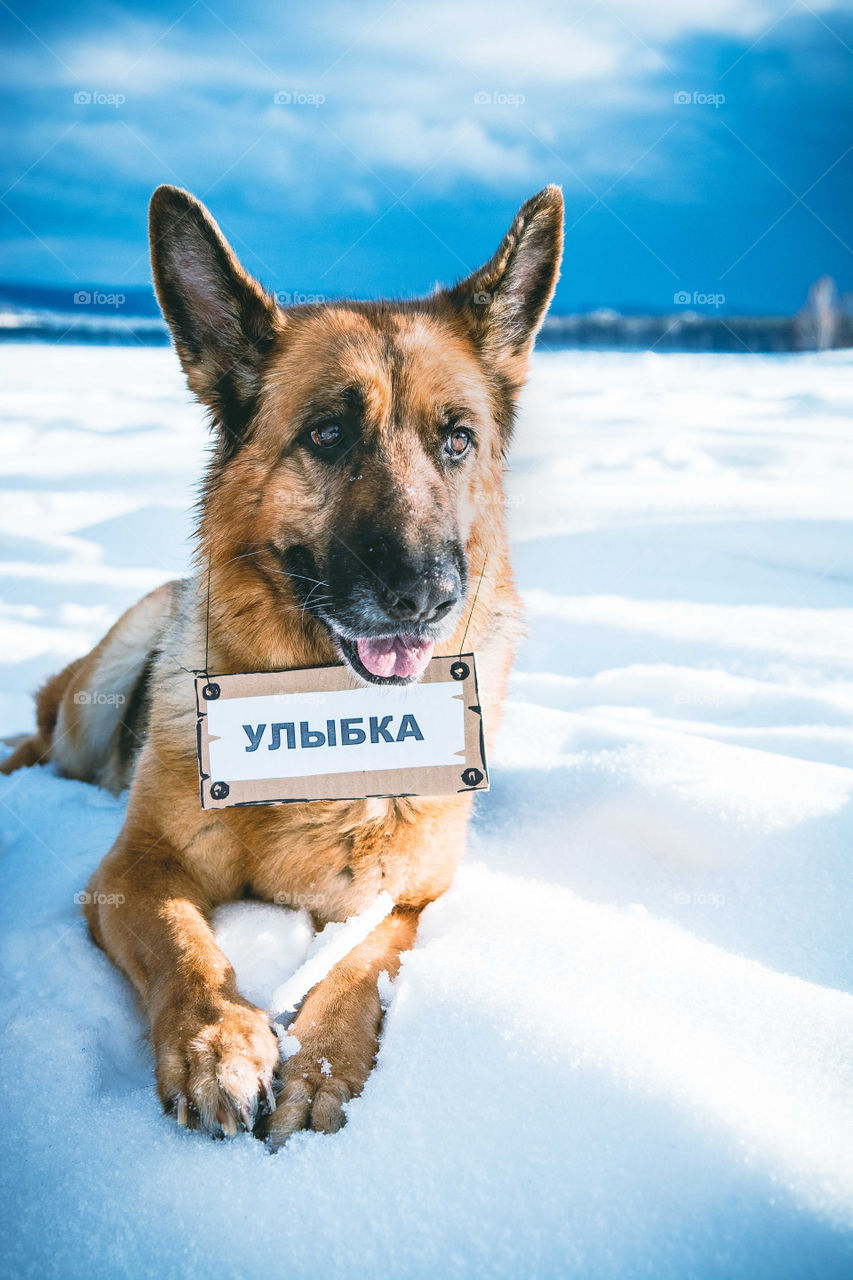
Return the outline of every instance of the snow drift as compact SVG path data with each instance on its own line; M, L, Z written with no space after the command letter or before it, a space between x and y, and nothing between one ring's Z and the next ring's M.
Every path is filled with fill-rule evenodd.
M539 353L523 409L508 487L517 563L531 626L492 768L493 792L479 801L468 860L450 894L427 910L417 946L383 996L388 1010L379 1065L339 1135L300 1134L275 1158L249 1136L215 1144L161 1116L142 1027L127 985L85 936L78 895L122 824L122 801L39 768L1 779L3 1091L2 1221L7 1270L16 1276L568 1277L841 1277L853 1273L853 998L851 990L853 719L852 359L846 354L776 358ZM6 397L0 519L0 732L27 730L33 715L25 690L96 640L122 607L186 565L189 491L204 458L205 430L168 350L0 347ZM304 913L237 903L219 911L216 929L249 997L265 1004L308 955L312 935Z

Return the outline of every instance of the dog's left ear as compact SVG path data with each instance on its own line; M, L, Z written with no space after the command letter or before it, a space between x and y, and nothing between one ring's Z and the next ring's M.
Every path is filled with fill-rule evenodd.
M464 315L475 341L485 357L508 381L516 392L524 381L528 356L555 289L562 255L564 206L561 188L551 184L527 201L520 209L496 253L491 260L448 292L447 297Z

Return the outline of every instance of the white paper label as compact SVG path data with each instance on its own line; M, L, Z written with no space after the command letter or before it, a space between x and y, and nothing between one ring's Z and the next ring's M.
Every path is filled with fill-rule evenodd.
M452 680L397 687L370 687L320 692L279 693L217 700L207 704L210 776L236 782L458 764L465 754L464 695L459 683Z

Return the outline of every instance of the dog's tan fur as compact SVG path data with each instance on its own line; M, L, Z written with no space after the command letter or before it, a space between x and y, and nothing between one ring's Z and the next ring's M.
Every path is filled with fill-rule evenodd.
M281 311L241 269L207 213L187 195L167 187L152 201L152 251L159 294L190 384L220 427L222 442L206 482L199 529L199 573L190 580L161 587L129 610L91 653L48 681L38 697L38 732L0 766L3 772L51 758L65 774L120 790L131 782L126 822L116 844L91 879L86 915L92 935L133 982L150 1021L160 1098L179 1120L226 1134L254 1126L276 1072L284 1085L266 1130L274 1146L301 1126L332 1132L343 1122L343 1105L360 1091L376 1055L380 1018L377 975L397 973L400 952L412 946L420 911L448 888L463 850L471 798L368 800L203 811L199 804L192 672L204 666L209 582L209 670L220 672L297 668L341 661L330 634L307 613L271 548L299 542L318 554L379 505L391 510L404 539L417 540L432 521L455 519L471 570L464 610L439 652L457 652L467 624L466 647L477 651L487 739L494 738L520 623L504 528L502 474L514 400L525 378L528 354L556 281L561 241L561 197L552 187L524 206L495 258L454 290L417 304L338 304ZM242 896L311 903L316 925L345 918L369 905L381 888L398 904L391 916L310 992L290 1029L301 1047L282 1066L267 1016L243 998L207 921L216 905ZM362 388L373 464L358 475L316 468L291 443L301 410L314 396L355 383ZM478 439L477 459L443 484L428 461L438 407L463 402ZM128 714L146 666L150 668L151 707L145 718ZM183 309L225 336L198 343ZM243 439L228 441L236 405L245 407Z

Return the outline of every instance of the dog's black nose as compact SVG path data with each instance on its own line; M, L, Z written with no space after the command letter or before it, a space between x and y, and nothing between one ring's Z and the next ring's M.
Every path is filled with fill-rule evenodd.
M458 575L454 570L432 575L410 575L383 585L380 591L382 603L390 618L396 621L416 624L434 622L446 616L458 601L461 587Z
M462 545L456 538L436 539L426 527L413 534L410 541L405 542L396 534L383 533L372 524L350 530L346 536L333 539L326 571L335 620L341 628L361 636L403 635L453 621L455 608L460 607L467 589L467 563Z

